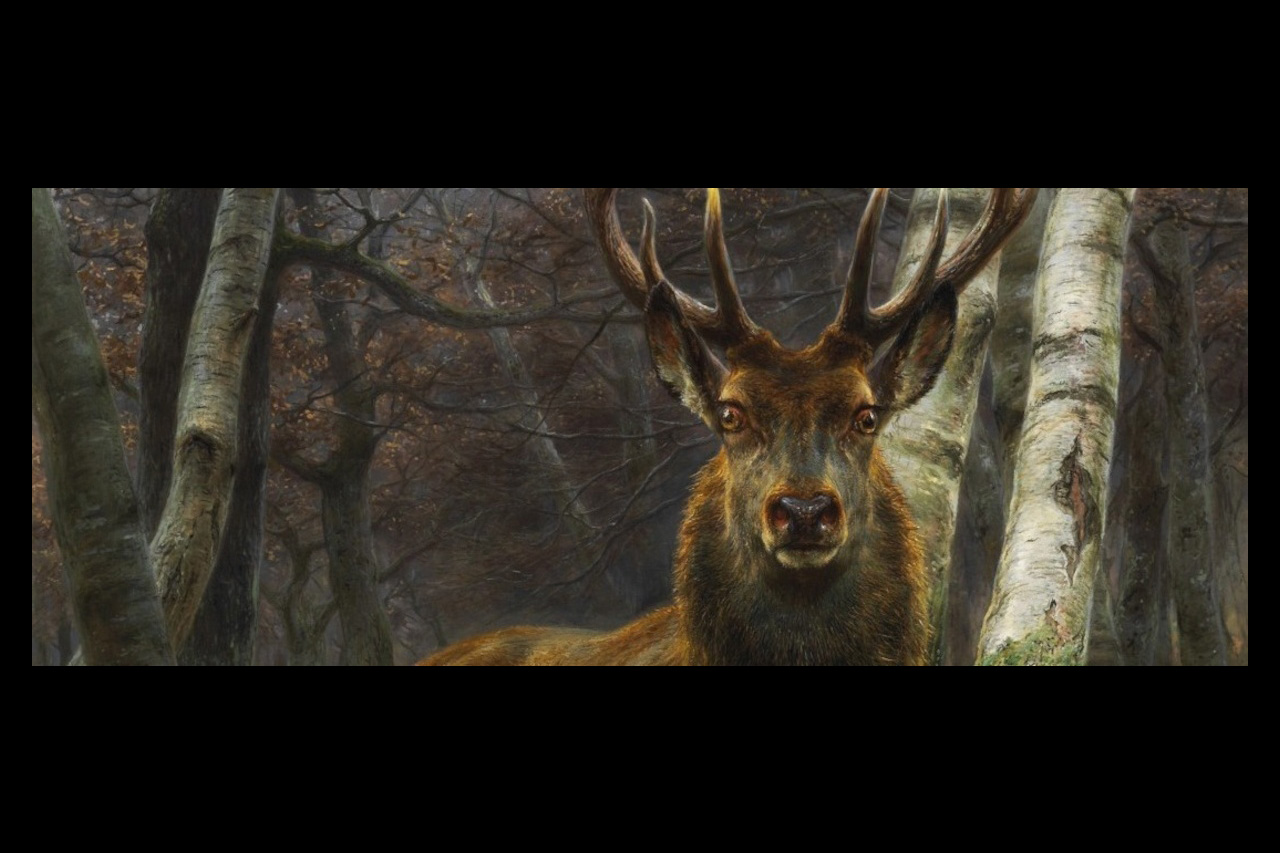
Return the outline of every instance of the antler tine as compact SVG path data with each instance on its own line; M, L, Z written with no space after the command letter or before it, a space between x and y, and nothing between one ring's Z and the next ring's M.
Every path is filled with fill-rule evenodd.
M946 239L949 220L949 208L947 188L941 188L933 226L923 259L910 284L888 302L879 308L868 308L865 335L873 345L883 342L894 335L922 305L926 303L936 290L938 285L937 273Z
M723 219L718 188L709 188L706 209L704 230L711 277L716 300L716 310L718 325L730 343L742 342L759 330L748 316L741 300L728 254L723 231Z
M643 311L646 306L650 288L658 281L665 280L654 249L656 227L653 223L651 207L646 213L647 235L642 236L642 251L646 256L643 264L625 239L616 208L618 188L584 188L583 192L589 220L611 276L628 301ZM733 297L728 303L736 308L714 310L673 287L681 312L693 328L710 344L727 347L739 342L756 328L747 317L732 283L731 270L728 277ZM725 304L721 291L714 258L712 275L719 306ZM724 270L729 268L722 233L718 236ZM726 316L739 318L726 322ZM717 195L717 222L719 212Z
M648 291L640 263L623 234L616 208L617 188L584 188L584 194L588 216L611 277L627 299L643 312L647 299Z
M1028 216L1034 205L1039 188L994 188L978 223L938 272L939 283L953 285L959 294L968 283L1004 245Z
M648 200L644 198L643 203L644 216L641 240L642 264L646 286L649 291L665 278L658 261L656 247L656 215L652 206Z
M845 293L834 325L842 331L859 334L863 332L867 316L869 287L874 263L876 243L884 210L888 197L888 188L876 188L871 195L860 222L846 283Z
M877 344L893 336L939 287L950 286L959 295L969 282L999 251L1029 214L1036 196L1036 188L994 188L975 226L948 260L940 265L937 258L930 259L935 252L939 258L945 238L946 226L942 208L945 204L945 193L940 194L939 210L925 260L912 283L889 302L877 309L869 309L866 336L872 344Z

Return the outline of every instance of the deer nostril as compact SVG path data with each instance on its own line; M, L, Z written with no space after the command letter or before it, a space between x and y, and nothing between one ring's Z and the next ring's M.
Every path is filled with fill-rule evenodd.
M772 507L770 514L771 522L780 530L785 528L796 534L821 532L821 527L835 524L841 515L838 503L829 495L820 494L812 498L805 499L788 496L779 498Z

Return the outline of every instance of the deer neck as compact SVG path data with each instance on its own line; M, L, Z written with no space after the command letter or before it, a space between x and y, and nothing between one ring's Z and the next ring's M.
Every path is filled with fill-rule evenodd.
M885 485L865 514L830 576L812 584L781 585L767 581L767 554L745 532L735 530L726 520L724 455L712 460L699 476L687 508L675 561L676 596L681 644L693 663L708 665L872 665L925 663L927 645L927 609L922 551L902 494L885 472Z

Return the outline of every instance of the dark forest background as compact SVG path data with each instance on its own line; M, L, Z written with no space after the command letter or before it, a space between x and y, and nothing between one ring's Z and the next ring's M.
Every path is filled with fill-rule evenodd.
M245 517L228 530L222 562L183 660L188 663L282 665L410 662L478 631L523 622L611 628L670 597L672 548L691 477L715 450L715 438L657 384L637 312L611 284L585 220L579 190L562 188L312 188L285 191L261 345L251 362L246 409L268 441L256 447L266 474L263 494L240 496ZM1143 188L1137 193L1126 262L1120 405L1090 649L1096 663L1179 663L1178 632L1166 562L1169 485L1180 469L1170 454L1168 407L1188 381L1173 353L1195 328L1211 435L1206 489L1212 494L1212 578L1233 664L1248 664L1248 188ZM150 467L171 424L152 402L182 364L181 295L199 286L219 191L209 189L57 188L53 192L110 376L146 523L154 526L166 476ZM854 228L870 191L866 188L724 189L726 235L750 315L792 346L811 342L835 315ZM1003 501L965 488L957 524L947 642L948 662L971 663L1001 546ZM67 664L78 644L47 503L41 440L32 416L32 665ZM679 288L711 302L702 238L702 189L625 189L618 204L625 230L638 239L642 196L656 207L663 267ZM1158 298L1169 270L1148 235L1172 221L1186 240L1194 297L1191 321ZM894 189L881 235L874 297L885 298L913 191ZM978 448L998 442L1000 422L986 381L968 464L983 466ZM388 649L348 643L343 628L356 622L389 638Z

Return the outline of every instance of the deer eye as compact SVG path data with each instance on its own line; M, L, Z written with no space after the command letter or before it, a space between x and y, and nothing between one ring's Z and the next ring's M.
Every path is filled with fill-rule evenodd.
M727 432L735 432L743 428L746 422L745 414L741 408L733 404L726 403L719 406L718 414L718 418L721 428Z
M864 434L873 434L876 430L879 424L879 416L876 410L871 407L864 407L856 413L853 423L856 430Z

